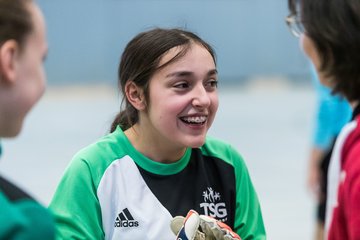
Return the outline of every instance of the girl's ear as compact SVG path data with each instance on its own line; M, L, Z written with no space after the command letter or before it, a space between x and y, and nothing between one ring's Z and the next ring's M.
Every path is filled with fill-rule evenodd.
M19 50L19 46L15 40L9 40L5 42L0 47L0 70L1 76L0 81L9 83L13 83L16 79L16 64L15 60Z
M132 105L135 109L140 110L144 110L146 107L145 97L143 93L143 90L139 87L132 81L128 81L125 86L125 93L128 100Z

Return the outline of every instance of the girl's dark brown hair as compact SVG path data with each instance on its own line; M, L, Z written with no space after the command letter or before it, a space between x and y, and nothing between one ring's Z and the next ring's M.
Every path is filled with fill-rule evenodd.
M168 29L156 28L149 31L143 32L134 37L127 45L122 55L118 72L118 82L123 98L121 104L124 108L115 118L111 126L110 132L114 132L118 125L124 130L129 128L138 122L138 112L127 99L125 93L125 86L128 81L132 81L139 87L143 89L146 102L149 102L149 91L148 93L149 81L155 72L180 58L186 54L192 43L196 43L201 45L208 50L216 63L215 53L211 46L200 38L195 34L191 32L179 29ZM161 59L171 48L181 46L179 53L173 58L164 64L160 66L159 65Z
M33 1L29 0L0 0L0 47L8 40L15 40L19 45L21 49L24 43L27 36L31 32L33 28L31 14L29 10L29 4Z

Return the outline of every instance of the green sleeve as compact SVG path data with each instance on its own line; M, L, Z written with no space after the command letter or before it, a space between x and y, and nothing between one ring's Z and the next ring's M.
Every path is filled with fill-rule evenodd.
M0 239L25 240L50 240L54 239L54 221L53 217L48 210L33 200L27 199L10 202L0 191Z
M242 240L261 240L266 239L265 229L264 225L259 201L256 193L250 178L247 168L241 156L235 150L231 149L233 158L233 162L235 170L236 180L236 207L234 229L237 233L241 236Z
M99 240L104 239L104 233L102 227L101 212L99 203L96 192L97 188L97 185L88 162L76 156L75 157L67 168L63 177L60 182L49 207L54 212L56 223L56 239L68 239Z

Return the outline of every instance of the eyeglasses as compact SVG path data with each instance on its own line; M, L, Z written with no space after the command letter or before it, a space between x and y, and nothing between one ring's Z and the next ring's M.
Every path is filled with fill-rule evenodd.
M296 37L300 37L304 32L304 27L299 16L294 14L289 14L285 19L285 21L288 26L291 33Z

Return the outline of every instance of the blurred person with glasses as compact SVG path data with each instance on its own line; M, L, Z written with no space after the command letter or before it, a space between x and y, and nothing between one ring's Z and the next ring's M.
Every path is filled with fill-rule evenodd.
M328 171L327 198L325 220L325 239L335 240L360 239L360 130L360 109L359 105L360 93L360 0L345 1L341 0L288 0L290 13L286 20L292 34L300 38L302 49L314 66L320 83L330 88L332 94L337 94L344 97L352 107L352 114L351 121L344 126L338 136L332 153ZM338 112L336 118L346 114Z
M316 222L314 238L316 240L320 240L324 239L324 232L327 186L327 173L331 155L336 138L343 126L348 122L351 117L352 111L351 107L345 98L337 94L333 94L331 88L320 83L314 66L311 64L310 68L312 81L316 94L316 105L314 115L314 122L312 127L311 146L308 160L307 185L310 191L314 194L316 201ZM299 39L304 32L304 27L298 10L299 4L295 10L285 19L291 33Z
M286 17L285 21L288 26L291 33L296 37L300 37L304 32L304 28L301 22L301 19L297 12L295 11L296 12L292 13Z

